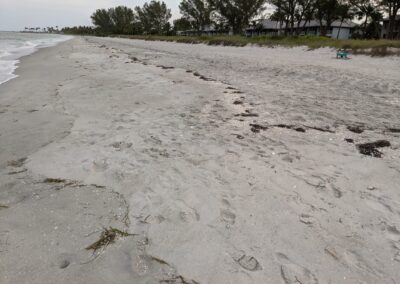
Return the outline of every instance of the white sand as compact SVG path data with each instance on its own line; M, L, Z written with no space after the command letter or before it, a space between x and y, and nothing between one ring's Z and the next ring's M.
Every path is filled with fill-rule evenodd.
M400 283L400 133L389 132L386 128L400 128L400 57L374 58L353 55L351 60L336 60L331 49L307 51L302 48L215 47L118 39L76 38L56 47L44 49L23 59L17 73L21 76L0 86L0 283L383 283ZM360 154L354 144L345 142L344 138L352 138L357 144L386 138L392 146L379 149L383 154L381 159ZM94 252L84 249L99 239L103 229L111 227L134 235L118 236L114 242ZM257 133L251 131L250 122L270 127ZM271 125L284 124L303 128L306 133ZM358 135L346 127L357 125L366 131ZM192 72L214 80L206 82ZM257 117L240 116L247 111ZM312 127L332 130L326 133Z

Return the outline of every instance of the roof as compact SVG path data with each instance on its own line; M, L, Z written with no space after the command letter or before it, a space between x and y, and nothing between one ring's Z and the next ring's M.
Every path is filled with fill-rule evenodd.
M400 15L396 15L395 19L396 21L400 20ZM389 18L384 18L383 21L389 21Z
M267 19L262 21L262 25L263 29L279 29L283 28L285 24L283 23L279 23L281 22L269 20Z
M282 23L278 21L274 21L267 19L266 20L262 20L260 23L262 27L262 29L274 30L278 30L286 28L285 27L285 23ZM341 21L336 21L332 22L331 27L337 27L341 26L341 28L352 28L356 26L356 24L350 21L344 21L341 25ZM305 27L320 27L320 22L316 20L311 20L306 23ZM304 27L304 21L300 21L300 27ZM297 22L295 22L293 27L297 27ZM248 29L253 29L253 27L249 27Z

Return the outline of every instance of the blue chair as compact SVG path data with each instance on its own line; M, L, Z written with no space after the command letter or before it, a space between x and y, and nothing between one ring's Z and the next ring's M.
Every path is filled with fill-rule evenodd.
M339 49L336 54L336 58L347 59L348 59L348 53L347 51L343 49Z

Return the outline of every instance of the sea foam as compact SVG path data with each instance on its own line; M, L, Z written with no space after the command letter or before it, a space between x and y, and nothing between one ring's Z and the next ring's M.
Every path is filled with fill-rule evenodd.
M33 53L40 48L53 46L60 42L70 39L71 37L67 36L50 34L7 32L0 32L0 84L17 77L14 72L19 62L19 58Z

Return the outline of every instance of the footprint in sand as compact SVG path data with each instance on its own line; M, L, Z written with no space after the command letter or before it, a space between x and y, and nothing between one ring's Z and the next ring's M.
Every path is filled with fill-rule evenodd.
M181 200L177 200L179 201L177 204L179 208L179 213L178 215L180 220L184 222L185 223L189 223L198 222L200 219L200 215L196 209L190 206L185 202Z
M339 187L331 183L330 186L332 190L335 197L337 198L341 198L343 194Z
M257 259L252 256L244 255L239 259L237 260L238 264L245 269L250 271L254 271L261 270L262 268L259 263Z
M126 149L131 148L133 144L132 143L128 143L121 141L117 141L119 142L115 142L110 145L118 151L120 151Z
M399 242L400 240L400 231L396 225L392 224L388 224L388 223L384 221L383 220L381 224L382 226L382 231L385 231L385 234L388 240L395 242Z
M97 160L93 161L93 168L98 171L106 171L104 170L108 169L109 165L107 159L100 159L102 160Z
M281 276L285 284L296 284L300 283L305 284L318 284L318 280L314 274L308 269L292 262L285 254L281 253L277 253L276 256L278 261L281 265L280 268Z
M22 167L27 159L28 158L24 157L16 160L12 160L7 162L7 166L12 167L17 167L15 168Z
M185 211L183 211L179 212L179 216L182 221L186 223L190 223L195 221L199 221L200 219L200 217L196 210L192 209L191 210Z
M222 220L223 221L229 225L233 225L235 223L236 215L227 209L221 209L220 212L220 216Z
M332 246L330 245L325 248L325 253L329 255L334 259L340 263L348 267L354 268L365 273L370 273L378 276L379 272L374 269L369 265L367 260L365 259L364 259L362 255L355 251L346 250L339 246Z
M366 204L372 209L383 213L394 213L394 211L391 205L392 202L387 198L385 197L379 197L367 192L361 192L360 198L365 200Z

